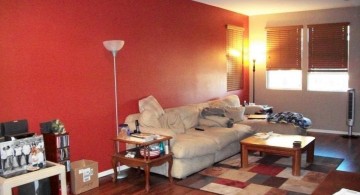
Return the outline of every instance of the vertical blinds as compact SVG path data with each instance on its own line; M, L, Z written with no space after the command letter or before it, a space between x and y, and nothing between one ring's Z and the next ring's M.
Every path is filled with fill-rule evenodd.
M227 28L226 35L226 43L227 65L227 91L229 91L238 90L242 88L243 82L242 83L243 76L242 78L243 72L243 40L244 28L236 26L231 25L227 25L226 28Z
M301 60L302 38L302 25L297 26L275 27L270 27L266 28L267 34L267 53L266 66L267 70L282 70L297 69L301 69Z
M331 24L320 24L308 25L309 37L309 71L338 71L348 71L348 29L350 23L333 23Z

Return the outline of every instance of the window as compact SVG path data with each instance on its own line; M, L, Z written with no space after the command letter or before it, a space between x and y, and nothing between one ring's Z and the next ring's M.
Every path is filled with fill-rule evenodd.
M302 54L301 56L302 46L302 26L288 26L286 27L273 27L267 28L267 57L266 61L267 77L267 88L273 89L301 90L302 86L301 62Z
M272 71L267 71L267 88L270 89L274 89L293 90L301 90L302 88L302 71L300 70L270 70Z
M241 27L239 27L231 25L227 25L227 33L226 37L227 43L226 42L227 66L227 91L229 91L238 90L242 88L243 70L243 35L244 29Z
M343 92L348 90L348 85L349 77L347 72L309 72L308 75L308 90L311 91L328 91L339 92Z
M308 90L313 91L346 91L348 88L348 54L349 32L349 23L332 23L330 24L322 24L308 25L308 32L309 56L308 79Z

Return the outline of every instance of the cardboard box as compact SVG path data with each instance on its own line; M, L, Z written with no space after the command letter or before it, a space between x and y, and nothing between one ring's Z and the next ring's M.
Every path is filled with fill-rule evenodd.
M99 186L98 171L98 163L94 161L90 160L80 160L71 163L71 190L73 194L78 194L89 190L95 188Z

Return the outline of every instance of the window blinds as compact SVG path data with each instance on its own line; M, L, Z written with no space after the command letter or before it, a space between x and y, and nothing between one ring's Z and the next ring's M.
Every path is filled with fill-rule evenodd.
M267 53L266 66L267 70L284 70L297 69L301 69L301 60L302 38L302 25L297 26L275 27L270 27L266 28L267 34Z
M238 90L242 88L243 70L243 40L244 28L236 26L231 25L227 25L226 43L227 65L227 91L229 91Z
M339 72L348 70L348 29L350 23L333 23L329 24L320 24L308 25L309 37L309 71L322 71L320 72L334 71Z

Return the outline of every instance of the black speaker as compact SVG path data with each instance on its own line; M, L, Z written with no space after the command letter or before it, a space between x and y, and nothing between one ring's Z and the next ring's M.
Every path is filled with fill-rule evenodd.
M40 127L41 133L52 133L52 128L51 130L52 122L56 120L52 120L50 121L42 122L40 123Z
M19 120L4 122L2 124L2 135L5 136L16 134L27 133L28 131L28 121L25 119L21 119L23 120Z
M0 123L0 137L3 137L4 135L4 128L3 125L4 127L3 123Z

